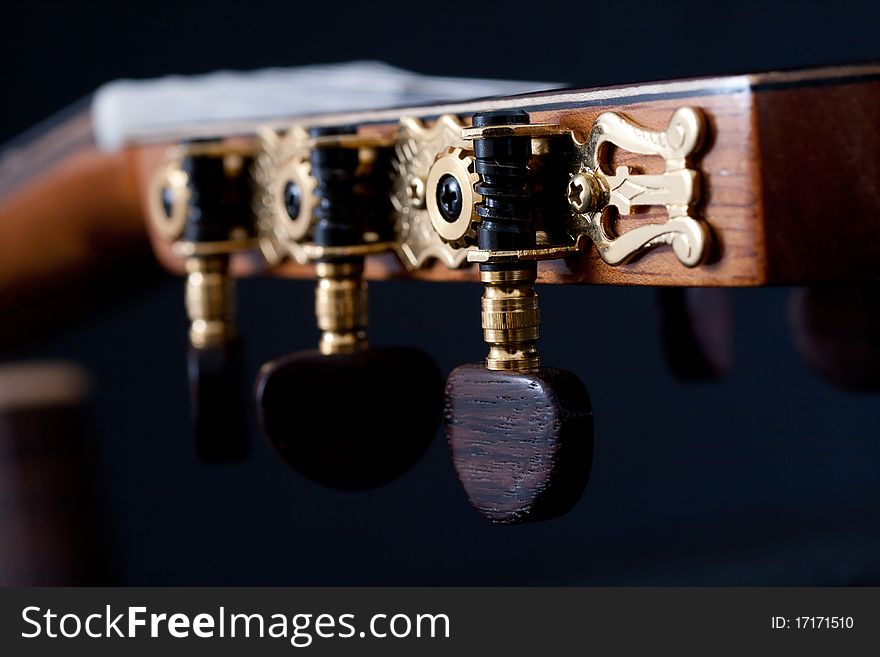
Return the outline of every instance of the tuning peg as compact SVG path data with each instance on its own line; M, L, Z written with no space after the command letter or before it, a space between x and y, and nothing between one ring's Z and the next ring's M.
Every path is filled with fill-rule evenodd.
M865 393L880 391L880 288L875 284L851 284L807 287L793 290L789 299L788 318L795 345L808 366L825 380L847 390Z
M191 407L197 454L202 461L213 462L242 460L247 454L248 444L246 440L247 430L243 409L242 394L243 367L240 340L236 335L219 342L198 347L190 344L187 356Z
M189 322L188 368L193 426L197 453L201 460L209 462L242 459L247 453L246 426L241 391L241 345L234 323L234 282L229 274L230 256L235 253L255 248L250 186L251 156L236 152L219 141L197 141L175 147L153 180L150 217L160 237L172 242L174 251L184 257L186 265L185 303Z
M431 357L413 348L370 348L367 342L367 287L363 277L364 253L373 250L364 237L370 206L360 197L372 176L359 175L358 140L350 127L311 130L310 175L314 198L297 206L296 211L311 211L310 230L312 252L317 253L315 305L317 323L321 333L318 350L289 355L264 365L259 374L256 386L257 411L262 430L285 462L307 477L331 488L362 489L382 485L404 474L424 452L435 434L442 406L442 379ZM300 221L301 217L281 217L281 221ZM286 183L274 187L284 190Z
M367 348L352 352L327 354L315 351L297 353L267 364L259 374L257 383L258 415L263 430L285 462L311 480L336 489L367 489L382 485L397 478L415 464L429 445L439 420L443 386L439 371L431 358L416 348Z
M728 290L721 288L689 288L665 287L659 289L661 341L669 367L678 378L685 381L703 381L721 378L731 371L733 363L733 308Z
M586 388L571 371L542 367L536 346L540 321L537 296L533 286L538 272L534 260L480 264L484 292L482 299L482 325L489 352L484 365L465 365L454 370L447 381L445 399L446 432L456 471L473 507L495 523L522 523L562 515L575 505L585 488L591 468L593 437L591 405ZM536 240L532 203L527 178L532 146L529 137L503 136L474 139L474 169L480 179L473 188L483 199L474 209L479 217L478 246L483 251L512 251L535 248ZM502 111L474 115L474 127L529 124L528 113L517 111Z

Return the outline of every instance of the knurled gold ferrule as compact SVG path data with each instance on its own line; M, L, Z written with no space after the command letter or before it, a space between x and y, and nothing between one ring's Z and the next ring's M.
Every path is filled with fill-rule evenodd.
M540 367L540 360L536 345L539 335L540 315L537 295L534 289L535 270L481 271L481 279L484 284L484 291L482 299L482 325L485 342L490 346L486 360L486 367L491 370L525 370Z
M190 342L194 347L201 348L222 343L231 338L235 332L233 320L235 310L233 282L228 271L229 261L227 255L214 257L191 257L186 260L187 279L186 283L185 302L188 317L190 322L189 335Z
M345 262L321 262L316 265L317 282L315 296L315 310L318 327L322 332L319 345L320 352L326 355L340 353L351 353L367 348L366 331L368 320L367 285L363 278L363 261L347 261Z

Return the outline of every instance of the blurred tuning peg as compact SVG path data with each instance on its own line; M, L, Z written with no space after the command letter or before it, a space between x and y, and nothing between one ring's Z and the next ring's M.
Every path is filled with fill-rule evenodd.
M842 388L866 392L880 391L880 286L867 284L853 284L848 286L828 286L797 289L792 293L789 309L789 318L796 347L810 367L821 376Z
M541 367L536 348L540 322L537 297L533 287L538 272L534 260L480 265L484 291L482 299L482 325L489 352L484 365L465 365L454 370L447 380L445 402L446 430L455 468L473 507L495 523L518 523L540 520L564 514L576 504L585 489L591 468L593 443L593 422L589 396L582 382L569 371ZM479 178L474 190L482 196L482 202L460 212L475 212L481 220L477 241L481 250L517 250L535 248L536 237L527 179L532 144L528 137L504 136L474 139L474 169ZM526 112L503 111L474 115L474 127L529 123ZM444 194L451 187L447 179ZM457 185L471 184L461 179Z
M692 381L708 380L722 377L730 372L733 360L733 311L728 290L715 288L681 288L665 287L659 289L661 321L661 338L667 360L673 373L683 380Z
M242 391L243 368L240 338L230 335L224 340L201 346L189 345L187 357L191 410L197 454L203 462L235 461L244 459L248 452L247 432Z
M442 378L431 357L418 350L407 348L369 348L366 338L367 317L367 287L363 278L365 242L364 235L370 209L363 199L364 187L378 176L359 175L358 143L352 128L328 128L311 130L312 147L309 155L310 181L314 197L287 207L288 217L276 214L277 234L291 234L284 222L310 226L312 245L320 254L316 259L316 319L321 332L319 350L289 355L264 365L259 374L256 386L257 411L262 430L283 459L293 468L314 481L333 488L362 489L383 485L405 473L426 450L436 431L442 404ZM294 181L282 181L273 188L289 195Z
M310 351L290 355L265 365L259 375L257 385L258 412L263 430L283 459L292 467L313 481L338 489L368 489L388 483L405 473L422 456L434 435L439 418L442 395L442 378L432 359L420 350L407 348L365 348L357 351L330 353Z
M235 151L220 141L196 141L177 146L153 179L150 219L159 235L173 244L174 251L185 258L187 275L185 299L189 323L188 369L191 397L191 409L198 456L208 462L242 459L247 452L245 409L240 388L242 378L241 345L234 324L234 282L229 274L230 255L254 248L254 225L251 207L250 171L252 156Z

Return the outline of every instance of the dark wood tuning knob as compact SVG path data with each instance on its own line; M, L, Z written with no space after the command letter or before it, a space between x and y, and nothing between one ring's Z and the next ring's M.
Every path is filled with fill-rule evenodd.
M572 373L562 369L540 368L524 371L491 371L480 365L463 365L454 370L448 379L445 398L446 433L457 473L472 505L482 514L494 522L508 524L536 521L559 516L572 508L582 495L590 475L593 447L593 421L589 396L583 383Z
M242 374L241 345L238 338L232 338L219 343L199 348L190 346L188 353L188 367L192 417L198 458L204 462L217 462L241 460L247 455L248 449L245 414L245 397L241 388Z
M266 364L259 373L256 388L258 417L263 431L280 455L289 465L308 478L329 487L341 489L368 489L388 483L406 472L425 451L436 433L441 411L443 383L437 366L427 354L414 348L368 348L354 353L325 355L315 351L297 353Z
M670 368L675 375L684 381L696 381L716 379L730 373L733 361L733 309L728 290L708 288L684 288L664 287L659 289L662 345Z

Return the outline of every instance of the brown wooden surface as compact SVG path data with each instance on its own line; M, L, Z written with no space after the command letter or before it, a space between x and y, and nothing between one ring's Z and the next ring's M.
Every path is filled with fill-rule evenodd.
M114 153L99 152L92 142L90 117L87 111L67 118L32 141L5 149L0 158L0 317L0 343L5 349L50 331L124 291L129 294L145 281L156 277L155 261L150 251L139 201L140 191L134 173L133 147Z
M53 162L23 185L0 200L0 308L9 306L23 297L29 297L44 285L66 280L125 258L145 246L144 232L129 150L111 154L101 153L92 146L84 146Z
M835 83L794 89L777 89L768 84L757 92L754 102L754 118L760 141L762 216L765 234L766 272L768 282L793 282L829 280L878 279L880 259L880 83L876 78L848 84Z
M99 499L94 477L87 403L89 380L84 371L67 363L22 363L0 367L0 586L77 586L107 584L112 573L108 563Z

